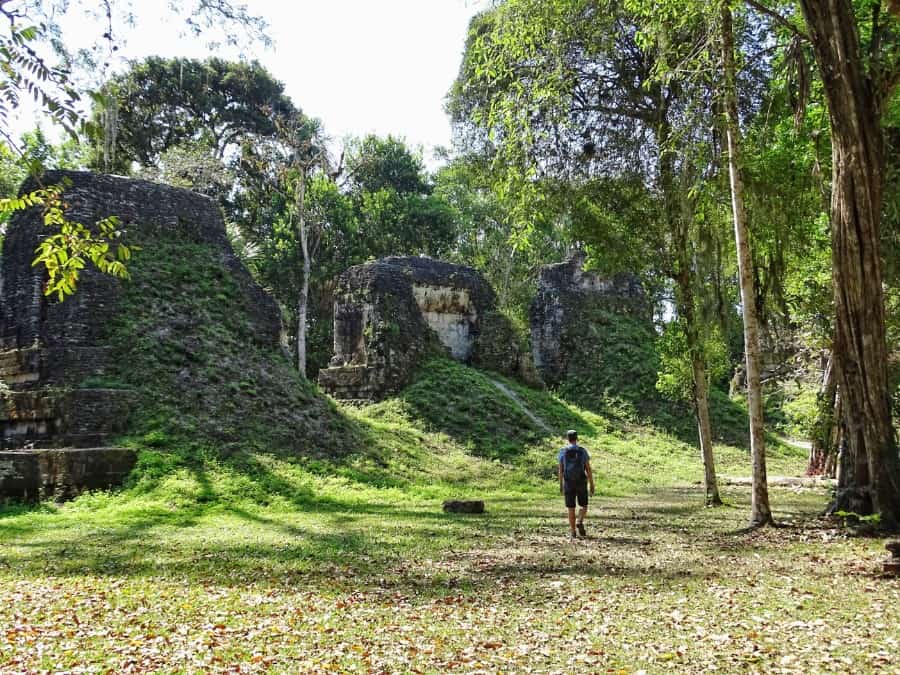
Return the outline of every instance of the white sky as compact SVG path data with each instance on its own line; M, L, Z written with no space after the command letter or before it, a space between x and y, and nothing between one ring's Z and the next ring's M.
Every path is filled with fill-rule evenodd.
M443 109L444 99L458 71L469 18L488 3L484 0L244 0L252 13L266 17L275 48L244 54L249 58L257 58L286 88L286 92L306 114L320 118L328 135L338 141L347 135L360 136L369 133L399 136L415 147L421 145L426 163L433 167L432 152L435 146L450 145L450 123ZM201 58L211 55L204 39L178 38L180 27L173 24L171 15L164 9L169 0L135 0L136 28L116 25L117 32L126 38L121 54L132 59L153 55ZM66 38L92 40L99 30L79 20L66 30ZM236 52L225 49L214 54L228 59L240 56Z

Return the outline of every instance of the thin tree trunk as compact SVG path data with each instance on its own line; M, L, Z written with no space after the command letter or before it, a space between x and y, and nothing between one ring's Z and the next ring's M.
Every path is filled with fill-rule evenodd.
M881 91L872 83L862 62L855 17L849 0L800 0L822 77L830 114L833 164L831 212L833 279L835 306L834 349L840 360L840 386L851 456L866 458L867 470L854 472L855 487L870 494L872 510L880 515L882 525L891 530L900 526L900 463L891 417L880 249L880 225L884 160L880 108L891 88Z
M732 16L727 3L723 1L721 8L724 81L723 85L726 116L726 130L733 213L740 282L746 358L752 468L751 512L750 525L756 527L771 524L773 520L768 498L760 374L759 330L753 281L752 260L748 230L745 218L741 172L740 146L741 142L737 105Z
M677 312L683 322L693 376L692 390L694 410L698 426L698 433L701 455L704 467L705 501L707 506L718 506L722 504L718 489L713 450L705 367L694 310L694 297L691 270L689 236L687 222L688 216L680 213L676 205L673 151L668 147L670 140L670 128L664 120L659 127L658 133L660 149L660 177L667 220L672 233L676 268L675 272Z
M829 449L829 453L826 455L823 475L830 478L838 478L838 472L840 467L842 446L844 445L844 425L842 420L843 408L839 388L838 388L835 395L835 403L834 407Z
M692 356L692 365L694 378L695 400L702 459L703 459L707 506L722 506L722 501L718 490L712 442L711 426L709 413L708 390L706 379L705 364L702 358L696 355L699 350L695 350Z
M708 388L706 378L706 366L699 337L694 308L694 299L686 224L683 219L676 218L673 225L676 254L678 261L677 280L677 310L684 323L685 336L693 375L692 390L694 410L698 428L698 436L703 464L706 501L706 506L718 506L722 504L717 485L709 409Z
M297 190L298 227L303 257L303 276L300 293L297 304L297 364L298 370L302 376L306 378L306 336L307 312L309 289L310 265L308 248L305 203L305 197L307 177L306 169L301 167Z
M677 223L672 226L676 230L674 238L679 269L676 274L677 292L677 311L684 323L685 336L692 369L693 380L692 385L693 405L698 427L698 435L704 470L706 506L718 506L722 504L718 489L715 469L709 408L708 388L706 380L706 367L699 338L694 309L694 301L686 238L683 223Z

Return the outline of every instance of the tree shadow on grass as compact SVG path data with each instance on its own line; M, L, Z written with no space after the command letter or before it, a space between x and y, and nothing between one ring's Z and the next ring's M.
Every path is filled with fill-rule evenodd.
M505 578L601 577L658 580L679 584L710 576L707 561L723 554L749 555L775 547L778 542L758 542L749 537L729 534L721 518L708 522L696 517L704 508L693 501L691 491L658 490L628 499L606 499L599 502L601 517L588 522L594 536L573 546L565 537L563 509L529 494L519 498L504 494L483 517L441 513L437 504L419 502L420 506L383 502L343 501L337 497L315 498L278 476L254 455L240 460L253 479L291 504L291 510L231 504L221 500L202 465L192 467L201 491L210 501L172 508L155 504L120 508L112 522L102 522L102 512L82 522L58 513L28 520L25 525L0 522L1 562L22 577L66 576L151 577L233 586L255 582L274 586L377 590L390 588L427 597L503 586ZM670 546L680 547L681 558L667 558Z

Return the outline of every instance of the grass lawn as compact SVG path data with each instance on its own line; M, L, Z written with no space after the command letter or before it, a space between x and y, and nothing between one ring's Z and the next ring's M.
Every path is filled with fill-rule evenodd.
M270 361L260 356L252 383L257 394L206 387L202 399L179 408L178 387L146 388L141 414L122 443L137 449L140 462L120 492L87 494L64 506L0 507L0 672L179 673L234 672L484 673L691 672L900 672L900 580L878 578L883 540L851 538L813 518L828 500L821 489L771 488L774 515L790 527L739 534L749 515L747 487L725 487L726 508L703 509L702 468L695 445L634 418L599 415L552 395L442 359L430 362L416 382L393 399L359 409L335 406L285 371L264 387ZM586 539L570 542L554 480L556 452L567 428L577 428L592 457L600 491ZM806 452L769 440L770 476L802 473ZM715 453L720 476L747 476L749 461L746 448L720 444ZM485 498L488 512L482 516L444 515L440 501L452 498ZM176 348L169 361L149 361L136 370L163 384L181 361ZM248 358L230 361L232 369L244 368Z
M560 500L547 482L539 489L486 493L488 513L481 516L443 515L439 501L392 489L371 490L358 499L348 490L327 501L310 500L306 505L230 506L225 503L167 505L155 499L88 496L66 506L0 512L0 669L4 672L488 672L854 672L900 672L900 580L878 577L884 540L851 538L813 518L825 500L819 489L771 489L775 516L789 527L737 534L749 515L747 489L726 487L727 508L703 509L700 487L655 488L631 497L600 497L594 504L588 539L568 542Z

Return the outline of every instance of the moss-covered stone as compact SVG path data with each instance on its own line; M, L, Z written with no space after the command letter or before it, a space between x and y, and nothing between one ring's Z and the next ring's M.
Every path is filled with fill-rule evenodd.
M519 339L509 340L502 332L502 321L495 311L496 298L493 290L480 274L471 268L420 257L391 257L351 268L340 277L335 294L334 343L335 354L329 368L320 371L319 384L338 398L378 400L398 391L409 382L415 368L428 356L446 354L456 359L511 374L518 372L520 359Z
M528 339L509 317L497 310L490 310L481 319L481 332L472 356L472 366L512 376L532 386L543 387L543 382L535 369Z

